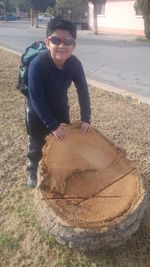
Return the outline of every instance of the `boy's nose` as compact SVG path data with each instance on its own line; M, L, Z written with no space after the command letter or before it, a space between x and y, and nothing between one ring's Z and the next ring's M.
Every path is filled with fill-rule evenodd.
M59 46L60 47L66 46L64 44L64 43L65 42L61 42Z

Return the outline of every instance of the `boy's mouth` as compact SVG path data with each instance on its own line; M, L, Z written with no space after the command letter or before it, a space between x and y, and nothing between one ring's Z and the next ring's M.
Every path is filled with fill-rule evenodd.
M64 57L65 56L66 57L67 56L67 52L65 51L57 51L56 56L59 56Z
M57 53L67 53L67 51L65 50L57 50Z

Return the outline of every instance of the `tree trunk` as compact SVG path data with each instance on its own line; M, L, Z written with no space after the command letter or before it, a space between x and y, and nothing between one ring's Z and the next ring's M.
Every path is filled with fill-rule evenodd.
M98 34L98 30L97 19L97 1L95 1L93 5L93 12L94 26L94 34Z
M30 10L31 24L32 28L34 25L34 13L32 7Z
M36 10L34 11L35 17L35 27L38 28L39 28L38 15L38 10Z
M145 32L145 36L147 40L150 40L150 14L144 14L143 16L144 20Z
M6 0L3 1L4 7L4 11L5 21L7 21L6 16Z

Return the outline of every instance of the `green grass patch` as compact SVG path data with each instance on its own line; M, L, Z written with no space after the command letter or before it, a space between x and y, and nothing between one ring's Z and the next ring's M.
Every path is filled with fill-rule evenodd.
M6 249L13 250L11 251L17 250L19 244L19 240L15 238L17 237L14 236L14 233L8 232L2 232L4 233L0 233L0 248L2 249Z

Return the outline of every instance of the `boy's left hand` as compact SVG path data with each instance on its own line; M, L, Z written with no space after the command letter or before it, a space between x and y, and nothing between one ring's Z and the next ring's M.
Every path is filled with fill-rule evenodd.
M89 123L85 122L81 122L81 133L84 133L82 134L89 132L91 129L91 125Z

